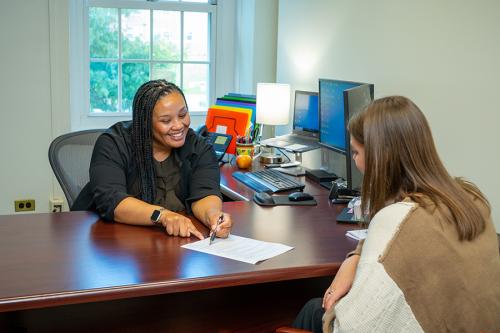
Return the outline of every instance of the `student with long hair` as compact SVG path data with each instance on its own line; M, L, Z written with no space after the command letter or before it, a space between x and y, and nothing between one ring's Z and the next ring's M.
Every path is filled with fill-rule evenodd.
M358 168L364 172L362 191L362 208L370 222L367 238L342 265L337 275L322 300L310 301L303 309L296 320L295 326L317 331L322 306L326 312L323 317L323 331L347 332L491 332L500 330L500 263L499 246L488 201L475 185L463 179L450 176L437 153L429 125L420 109L409 98L392 96L376 100L350 121L349 126L354 159Z
M212 148L190 128L190 116L183 92L175 84L162 80L155 80L144 83L137 91L133 101L133 120L115 124L99 137L95 145L90 166L90 181L84 188L73 205L72 210L96 210L102 218L122 223L140 225L158 225L164 228L169 235L185 237L195 236L202 239L203 235L185 215L192 214L220 237L227 237L232 224L231 215L222 212L222 202L220 190L220 173L218 163ZM216 228L218 218L222 218L223 222Z

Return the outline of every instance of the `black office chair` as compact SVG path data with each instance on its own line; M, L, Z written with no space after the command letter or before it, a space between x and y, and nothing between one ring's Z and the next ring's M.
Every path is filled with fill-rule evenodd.
M208 132L208 129L206 125L204 124L201 125L197 127L199 128L194 129L195 133L199 136L206 137Z
M103 129L94 129L92 130L86 130L69 133L60 136L53 140L49 148L48 155L50 164L57 179L66 197L69 207L71 207L81 190L89 182L89 167L94 145L97 139L105 130Z

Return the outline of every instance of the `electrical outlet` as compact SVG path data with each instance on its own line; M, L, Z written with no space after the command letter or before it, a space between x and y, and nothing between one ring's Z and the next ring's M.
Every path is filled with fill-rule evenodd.
M63 210L63 206L64 202L63 199L59 198L53 198L49 200L49 210L54 213L57 212L62 212Z
M14 204L15 206L15 212L30 211L34 211L35 209L35 200L33 199L24 199L20 200L15 200Z

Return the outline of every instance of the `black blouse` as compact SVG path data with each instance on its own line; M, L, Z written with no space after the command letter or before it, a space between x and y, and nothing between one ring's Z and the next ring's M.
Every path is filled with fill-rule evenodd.
M171 155L161 162L154 160L154 166L156 178L156 192L154 204L164 207L169 210L177 212L185 210L184 204L177 198L176 192L179 192L179 183L181 174L178 161L176 160L175 155Z
M90 182L84 187L70 210L90 210L97 211L102 218L109 220L114 220L114 210L119 203L127 197L139 197L140 191L138 174L131 143L131 135L132 121L118 122L100 136L95 144L90 165ZM192 203L209 195L215 195L221 198L220 187L220 172L218 163L212 146L206 143L204 139L197 136L193 130L189 129L186 138L185 144L181 147L173 150L180 169L180 180L175 192L176 195L186 208L188 213L192 213L191 208Z

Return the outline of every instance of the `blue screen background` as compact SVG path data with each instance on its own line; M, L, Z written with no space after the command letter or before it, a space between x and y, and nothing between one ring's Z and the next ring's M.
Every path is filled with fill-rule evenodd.
M319 79L319 94L320 126L319 142L343 152L346 152L346 143L345 138L346 132L344 118L344 99L343 94L344 90L352 88L361 84L357 83L323 79Z
M318 132L319 128L318 113L318 96L297 92L296 95L294 109L294 129L297 129L310 132Z

